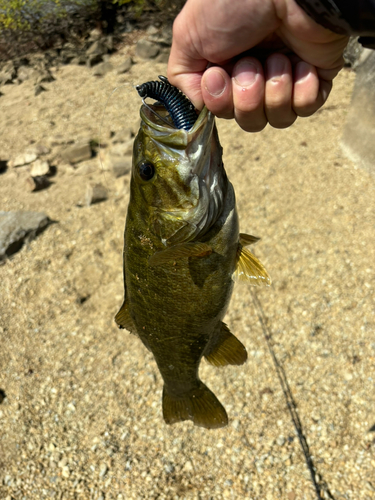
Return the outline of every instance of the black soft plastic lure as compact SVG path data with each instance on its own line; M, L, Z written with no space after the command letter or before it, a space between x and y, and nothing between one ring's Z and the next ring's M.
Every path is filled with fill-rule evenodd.
M181 129L190 130L197 119L197 114L193 105L191 102L178 88L171 85L166 77L162 76L159 76L160 81L151 81L137 86L136 88L140 96L144 99L148 97L160 101L165 107L170 115L173 122L177 129Z

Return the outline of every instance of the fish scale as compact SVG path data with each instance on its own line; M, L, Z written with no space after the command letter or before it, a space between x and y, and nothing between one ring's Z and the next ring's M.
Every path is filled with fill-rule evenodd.
M240 280L256 285L270 284L270 278L261 263L244 247L257 241L255 237L240 234L233 186L227 178L222 161L222 150L212 115L204 107L190 130L178 129L158 118L158 108L144 105L141 108L141 126L135 141L129 204L124 237L124 301L115 319L118 325L137 335L153 355L164 382L162 401L164 421L169 424L191 419L195 425L211 429L222 427L228 424L227 412L215 395L199 378L199 367L202 357L215 366L240 365L247 360L246 349L223 322L235 281Z

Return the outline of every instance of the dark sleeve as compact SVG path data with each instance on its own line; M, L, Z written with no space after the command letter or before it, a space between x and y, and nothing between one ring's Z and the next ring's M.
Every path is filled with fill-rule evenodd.
M296 0L296 3L318 23L334 32L341 34L361 36L359 40L363 46L375 49L375 0Z

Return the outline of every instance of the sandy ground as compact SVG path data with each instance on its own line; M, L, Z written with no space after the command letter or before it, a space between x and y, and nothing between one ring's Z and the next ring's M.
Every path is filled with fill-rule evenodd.
M245 134L232 121L218 123L227 172L236 190L242 231L262 237L254 250L273 277L272 288L260 290L236 286L226 320L232 330L246 346L250 357L245 366L217 369L202 361L200 375L226 407L230 420L229 427L211 432L188 423L165 426L161 412L162 381L152 357L136 337L116 328L113 318L122 300L122 236L128 198L129 177L115 179L110 172L103 173L97 157L73 169L59 164L51 187L33 194L24 189L29 167L10 168L0 176L0 210L32 210L45 212L55 223L0 268L0 387L7 395L0 405L0 499L216 499L307 500L320 498L354 500L375 499L375 339L374 334L375 178L342 156L339 146L355 76L347 69L340 74L327 105L312 118L300 120L288 130L265 129L261 134ZM128 126L137 127L140 100L132 86L166 73L165 64L138 62L127 75L117 76L114 71L99 79L86 67L67 66L55 71L56 81L44 85L49 90L34 98L32 83L4 87L0 99L0 159L10 159L34 142L47 143L59 134L66 141L80 137L101 138L108 146L110 134ZM88 181L104 182L110 193L108 201L88 207L83 204ZM110 58L117 65L129 48Z

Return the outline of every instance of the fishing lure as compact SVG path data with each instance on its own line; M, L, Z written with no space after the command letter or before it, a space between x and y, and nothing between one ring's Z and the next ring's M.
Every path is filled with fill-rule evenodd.
M177 129L181 129L190 130L193 126L197 119L197 115L194 106L188 98L177 88L171 85L166 77L162 76L159 76L160 81L151 81L137 86L136 88L140 96L144 99L148 97L160 101L165 107L170 115L173 122Z

